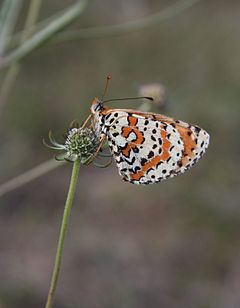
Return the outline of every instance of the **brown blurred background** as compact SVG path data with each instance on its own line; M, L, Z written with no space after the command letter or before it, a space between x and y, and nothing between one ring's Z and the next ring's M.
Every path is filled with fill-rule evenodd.
M160 184L141 187L122 182L115 165L103 170L93 166L81 168L77 193L75 199L65 247L63 263L54 307L113 308L177 307L226 308L240 307L240 204L239 181L240 79L240 1L202 0L184 12L146 29L122 34L62 43L48 43L24 59L20 73L1 116L0 129L1 147L1 184L52 157L53 153L43 146L42 140L51 128L59 141L70 121L77 118L82 121L88 116L91 99L102 94L106 73L112 75L108 97L135 96L140 85L159 82L167 86L170 102L166 111L167 115L200 125L211 134L211 143L207 154L190 172ZM0 202L0 308L43 307L46 299L56 248L59 229L72 166L67 164L1 197ZM90 1L85 11L70 29L117 24L141 18L159 12L177 1L138 0L130 1ZM75 2L67 0L42 1L40 21ZM24 1L18 27L22 27L29 1ZM137 103L113 105L120 107L137 107ZM156 106L153 111L160 112Z

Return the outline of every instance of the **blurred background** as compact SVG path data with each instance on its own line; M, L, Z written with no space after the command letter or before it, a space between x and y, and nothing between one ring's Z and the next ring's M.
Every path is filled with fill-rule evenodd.
M177 307L230 308L240 307L240 194L239 190L240 70L240 1L201 0L183 10L177 9L167 18L162 18L160 13L178 4L191 2L180 0L149 0L117 0L90 1L75 21L60 33L22 59L18 74L10 89L0 115L1 167L0 179L2 184L52 158L54 153L42 145L42 138L47 136L50 128L59 142L73 119L84 121L88 114L91 101L95 96L102 96L106 74L112 74L107 98L137 96L139 87L146 84L161 83L167 88L169 102L163 111L153 104L152 111L168 115L203 127L211 134L211 143L208 152L199 163L188 172L176 178L158 184L141 187L125 183L120 179L115 163L105 169L90 166L81 168L78 185L65 246L63 262L54 307L113 308ZM0 196L0 308L43 307L46 299L54 260L60 224L71 172L71 164L66 164ZM43 1L40 6L37 22L44 21L58 12L65 11L78 1L62 0ZM30 3L26 0L21 3L14 34L23 29ZM134 31L128 23L126 28L116 31L112 26L137 21L141 21ZM79 38L60 37L64 32L76 30L83 34ZM5 82L9 67L4 67L0 72L1 85ZM123 103L113 106L138 108L139 104L135 102ZM159 20L151 25L151 17L160 15ZM81 30L95 27L90 34ZM12 51L11 46L6 55Z

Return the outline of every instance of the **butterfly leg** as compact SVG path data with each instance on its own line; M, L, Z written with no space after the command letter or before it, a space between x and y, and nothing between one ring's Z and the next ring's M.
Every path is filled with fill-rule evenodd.
M90 114L87 118L83 124L81 128L85 128L92 117L92 114Z
M102 147L106 139L106 136L105 135L101 135L100 138L99 145L96 151L93 155L89 160L90 161L87 161L86 165L88 165L95 159Z

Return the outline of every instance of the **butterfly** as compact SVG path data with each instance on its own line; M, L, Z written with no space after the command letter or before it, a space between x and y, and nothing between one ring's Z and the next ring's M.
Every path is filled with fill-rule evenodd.
M208 133L203 129L198 126L194 125L159 114L150 112L145 112L129 109L111 109L105 106L103 101L96 98L92 101L90 118L92 119L92 127L100 142L99 150L107 139L109 147L118 168L120 175L124 181L135 184L151 184L156 183L183 173L195 164L202 156L208 147L210 138ZM149 97L144 98L151 99Z

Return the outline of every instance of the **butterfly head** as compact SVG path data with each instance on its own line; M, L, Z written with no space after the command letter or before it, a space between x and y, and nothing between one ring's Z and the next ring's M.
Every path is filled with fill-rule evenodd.
M104 108L103 102L97 98L93 98L95 99L92 101L91 109L91 113L94 114L95 114L102 111Z

